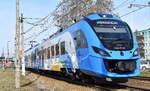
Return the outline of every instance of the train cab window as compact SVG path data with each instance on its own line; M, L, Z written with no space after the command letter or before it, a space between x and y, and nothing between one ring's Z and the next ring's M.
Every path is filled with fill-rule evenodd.
M51 48L52 58L54 55L54 46L51 46Z
M73 33L74 41L76 41L76 48L87 48L88 47L86 39L82 31L80 30L78 30Z
M65 53L65 42L61 42L60 44L61 48L61 55L64 55Z

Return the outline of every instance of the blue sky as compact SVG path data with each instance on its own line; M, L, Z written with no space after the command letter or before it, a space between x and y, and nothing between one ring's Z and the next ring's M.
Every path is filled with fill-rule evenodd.
M15 48L14 49L15 27L15 21L16 17L15 8L15 1L17 0L2 0L0 4L0 25L1 23L0 30L0 56L3 48L5 49L5 54L7 51L6 52L7 47L7 42L10 41L9 44L10 52L13 53ZM50 12L54 10L57 4L60 0L20 0L21 4L21 9L24 14L25 17L33 17L38 18L43 17L50 13ZM133 31L137 30L135 29L141 30L145 29L150 28L150 8L145 8L143 9L138 11L122 18L122 19L128 23ZM118 15L122 15L137 8L128 9L129 3L143 4L147 4L147 3L149 0L111 0L115 2L114 3L115 7L116 7L122 3L122 2L127 1L127 3L122 4L118 9L113 12L117 13L116 12L120 14Z
M142 30L150 28L150 20L149 22L150 18L150 7L149 7L142 9L136 12L130 14L124 17L122 17L123 20L127 22L130 26L132 30L133 31L138 30ZM130 3L134 4L138 4L147 5L147 4L150 0L113 0L115 5L116 6L120 5L122 2L127 1L129 1L121 5L123 6L118 9L114 11L119 13L119 15L123 15L133 10L137 9L136 7L130 8L128 8L128 7Z

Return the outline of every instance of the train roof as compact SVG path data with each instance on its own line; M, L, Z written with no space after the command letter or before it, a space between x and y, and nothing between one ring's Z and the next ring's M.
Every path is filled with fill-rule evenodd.
M91 14L85 17L86 18L90 19L91 20L105 19L112 19L121 21L121 19L117 17L110 14L104 14L98 13L95 13Z
M57 37L58 36L59 36L65 32L67 32L71 26L72 26L83 20L86 21L87 19L93 21L91 20L105 19L109 19L123 21L121 19L117 17L110 14L105 14L98 13L94 13L90 14L87 16L79 20L68 27L69 28L63 29L65 30L60 32L58 31L55 33L50 37L46 40L44 41L40 44L39 45L29 49L30 50L25 51L28 52L34 49L39 48L44 44L50 40Z

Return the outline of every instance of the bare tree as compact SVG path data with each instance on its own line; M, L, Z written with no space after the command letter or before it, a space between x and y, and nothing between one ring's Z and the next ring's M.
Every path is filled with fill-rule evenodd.
M53 14L54 18L53 19L55 23L56 26L60 28L65 28L72 24L74 20L78 20L85 16L86 16L90 13L95 13L93 12L100 13L111 13L111 12L113 8L113 4L111 0L61 0L59 4L58 4L56 9L55 10Z

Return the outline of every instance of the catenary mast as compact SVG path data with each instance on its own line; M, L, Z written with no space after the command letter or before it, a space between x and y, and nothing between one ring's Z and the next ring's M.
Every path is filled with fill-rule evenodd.
M16 45L15 43L16 49L15 50L16 54L15 57L16 55L15 59L16 58L15 62L16 72L16 80L15 78L16 84L16 88L20 88L20 62L21 56L20 58L21 51L20 47L21 43L21 39L20 41L21 36L19 35L21 35L20 28L20 12L19 7L20 9L19 4L19 0L16 0L16 35L15 39L16 41Z

